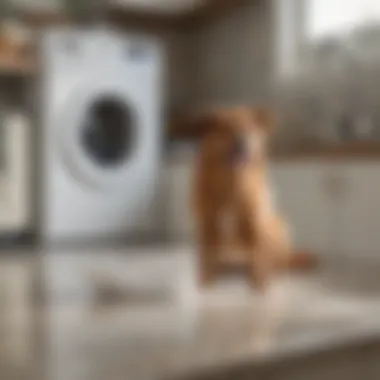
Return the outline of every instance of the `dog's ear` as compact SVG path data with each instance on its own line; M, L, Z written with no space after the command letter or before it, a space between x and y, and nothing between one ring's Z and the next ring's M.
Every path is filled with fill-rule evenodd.
M276 116L273 111L265 107L253 107L252 110L253 117L255 125L257 125L269 133L273 132L273 131L276 127L278 122Z
M216 128L217 120L216 115L212 112L201 112L203 113L198 113L183 115L175 120L172 124L171 128L171 133L177 137L184 139L192 139L196 140L201 138Z

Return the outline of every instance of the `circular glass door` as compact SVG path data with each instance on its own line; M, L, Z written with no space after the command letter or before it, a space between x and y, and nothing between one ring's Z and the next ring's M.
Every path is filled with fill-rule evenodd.
M80 134L81 144L85 152L95 165L105 168L113 168L122 164L129 158L133 149L134 136L134 122L131 110L126 104L115 97L105 97L96 99L88 108L84 116L82 127L80 127Z
M128 94L118 91L115 86L114 90L101 87L96 90L87 88L85 92L69 99L68 111L63 113L64 117L60 121L60 133L58 138L65 166L74 177L81 182L85 182L92 187L113 188L119 184L124 184L132 177L137 175L141 161L141 135L145 126L141 123L141 116L134 105L135 103Z

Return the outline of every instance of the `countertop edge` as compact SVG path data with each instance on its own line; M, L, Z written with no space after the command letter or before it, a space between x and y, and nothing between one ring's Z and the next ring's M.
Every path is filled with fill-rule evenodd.
M273 161L290 161L309 160L328 161L351 160L376 160L380 159L380 143L358 143L348 143L325 146L302 148L297 147L278 150L273 150L269 155L269 159ZM194 144L188 143L190 144L183 143L185 144L174 144L167 149L164 154L165 160L171 162L180 162L194 159L197 153L197 146Z
M169 377L173 380L200 380L198 379L217 380L227 378L234 378L244 374L243 377L248 376L256 376L263 373L279 374L284 367L288 369L296 367L302 371L312 362L319 361L324 362L333 360L342 355L346 358L347 354L356 356L360 354L364 356L368 355L368 350L376 350L377 354L374 356L378 357L378 353L380 349L380 325L379 328L373 328L355 332L337 337L332 335L326 342L326 337L317 343L312 344L306 347L303 343L294 349L285 348L274 355L257 357L248 357L248 356L237 358L234 362L227 364L215 363L201 368L197 368L183 376L179 374Z

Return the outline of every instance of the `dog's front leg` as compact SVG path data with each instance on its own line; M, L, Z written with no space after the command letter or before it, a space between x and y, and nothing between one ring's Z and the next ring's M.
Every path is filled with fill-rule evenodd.
M247 206L239 210L239 224L240 236L244 239L247 255L247 261L249 268L249 277L251 285L262 290L266 288L270 279L273 269L270 258L268 255L268 248L266 243L265 234L262 230L262 225L258 213L252 211L252 207Z
M200 283L203 288L211 284L216 278L218 274L218 265L222 247L220 226L219 223L217 210L208 210L200 215L198 221L199 249L199 265Z
M250 279L251 285L261 290L266 290L272 277L274 270L273 261L268 257L269 253L265 243L259 237L257 242L253 245L251 249L250 272Z

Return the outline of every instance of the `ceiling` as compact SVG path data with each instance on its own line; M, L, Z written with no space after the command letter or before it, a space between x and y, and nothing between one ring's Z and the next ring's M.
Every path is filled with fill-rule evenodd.
M146 11L151 11L155 13L159 12L167 14L178 14L183 13L194 10L203 5L207 0L111 0L111 4L112 3L118 6L123 7L143 10Z

